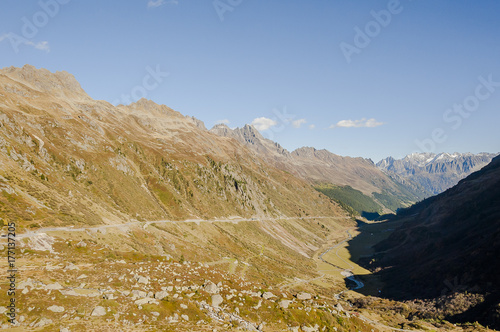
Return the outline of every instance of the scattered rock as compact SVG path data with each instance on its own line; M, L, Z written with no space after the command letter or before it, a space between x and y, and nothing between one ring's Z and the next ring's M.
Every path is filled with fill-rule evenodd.
M273 293L269 292L265 292L262 296L262 299L263 297L266 301L267 300L271 298L276 297Z
M297 297L298 300L308 300L312 299L312 298L311 294L303 292L299 293L298 293L296 297Z
M189 317L188 316L184 314L185 315L181 315L181 318L186 321L189 321Z
M54 238L44 233L41 233L29 238L28 245L32 250L47 251L51 252L52 253L54 252L52 246L54 244L55 240Z
M178 314L176 312L174 315L166 318L169 323L174 323L178 322L179 318Z
M56 283L50 284L45 287L46 290L59 290L64 288L57 282Z
M207 293L212 294L217 294L219 292L219 288L213 282L209 281L209 282L205 284L204 289Z
M96 306L98 307L95 307L91 314L91 316L103 316L107 313L106 312L105 308L101 306Z
M83 248L87 246L87 245L82 239L80 242L76 244L76 247L79 248Z
M305 332L317 332L319 331L318 328L320 326L316 325L314 326L316 327L309 327L304 325L300 328Z
M53 305L47 308L47 309L53 312L60 313L65 311L64 307L55 305Z
M33 324L32 322L32 327L36 328L45 326L53 323L52 320L46 318L42 318L37 322Z
M292 301L290 300L282 300L279 302L279 306L284 309L287 309Z
M212 295L212 299L211 297L212 302L212 306L217 307L223 302L223 299L221 295L217 294L216 295Z
M154 296L157 300L161 300L168 296L169 294L168 292L164 291L159 291L161 292L156 292Z
M24 289L29 286L29 287L34 288L35 286L32 279L30 278L29 278L25 281L21 281L18 286L17 288L20 289Z
M159 304L158 300L157 300L153 298L141 298L143 299L136 300L134 303L139 306L146 304Z
M135 276L134 274L134 278L137 282L138 283L146 284L146 286L149 282L149 278L147 277L141 276L136 274Z
M79 270L78 266L77 266L72 263L71 263L65 267L64 270Z
M146 298L148 294L146 292L139 290L132 290L131 292L131 296L135 299L142 298Z

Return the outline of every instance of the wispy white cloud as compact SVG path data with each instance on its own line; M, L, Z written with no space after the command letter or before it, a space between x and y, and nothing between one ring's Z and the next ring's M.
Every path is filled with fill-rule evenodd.
M226 125L230 123L231 122L227 119L221 119L223 120L218 120L214 123L219 124L226 124Z
M257 130L262 131L266 130L278 124L277 123L275 120L273 120L265 117L261 117L253 120L251 124L257 129Z
M38 42L36 43L32 41L20 36L13 33L7 33L0 36L0 42L1 42L5 40L9 40L14 49L17 50L19 45L24 45L33 47L36 49L41 50L46 52L50 52L50 49L48 41L44 41Z
M147 7L150 8L156 8L161 6L165 4L177 5L179 3L178 0L149 0L147 4Z
M333 129L334 128L360 128L362 127L371 128L383 125L385 123L377 121L373 118L367 119L363 118L359 120L342 120L340 121L336 124L332 124L329 128Z
M302 124L305 124L307 122L306 119L300 119L292 121L292 126L295 128L300 128Z
M311 124L307 127L312 130L315 129L316 126L313 124Z

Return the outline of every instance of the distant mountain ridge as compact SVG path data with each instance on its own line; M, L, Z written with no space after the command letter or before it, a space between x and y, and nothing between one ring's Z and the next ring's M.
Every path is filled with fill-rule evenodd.
M336 186L349 186L360 192L376 202L380 207L381 212L394 211L394 206L407 206L423 198L426 194L418 186L402 184L378 169L371 160L359 157L357 158L340 156L323 149L319 150L312 147L303 147L290 152L277 143L265 138L252 125L246 125L242 128L231 129L224 124L217 124L209 131L220 136L234 139L243 144L268 163L276 167L306 180L317 186L328 184L332 184ZM383 200L376 198L377 194L383 196ZM392 204L384 203L390 200Z
M392 157L385 158L377 163L376 166L391 177L396 179L401 182L409 180L417 184L427 192L426 197L438 194L455 185L463 178L487 165L497 154L489 153L481 153L477 154L467 153L441 153L437 154L433 153L414 153L397 160Z

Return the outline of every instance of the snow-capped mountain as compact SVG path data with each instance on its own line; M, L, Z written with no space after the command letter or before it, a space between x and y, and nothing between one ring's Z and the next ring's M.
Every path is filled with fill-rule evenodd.
M455 185L463 178L487 165L498 154L486 153L473 154L471 153L441 153L437 154L431 153L413 153L401 159L396 159L389 157L378 162L377 167L393 178L398 178L409 179L419 184L431 195L438 194Z

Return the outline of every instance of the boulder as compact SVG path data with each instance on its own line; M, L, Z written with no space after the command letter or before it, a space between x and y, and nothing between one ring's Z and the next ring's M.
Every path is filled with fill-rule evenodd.
M282 300L279 302L279 306L284 309L287 309L292 301L290 300Z
M265 292L262 296L262 298L264 298L266 300L270 299L274 297L276 297L273 293L269 292Z
M104 316L106 314L106 310L105 308L101 306L96 306L98 307L95 307L91 314L91 316L95 316L99 317L100 316Z
M44 318L42 318L34 324L33 325L32 327L37 328L52 324L54 322L50 319L49 319L42 317Z
M221 304L222 304L223 300L222 296L218 294L214 294L216 295L212 295L211 299L212 301L212 306L217 307Z
M134 279L138 282L136 283L148 284L149 282L149 278L142 276L136 274L135 276L134 274Z
M312 299L312 295L308 293L302 292L297 294L297 299L300 300L308 300Z
M64 307L55 305L53 305L47 308L47 309L53 312L60 313L65 311Z
M141 298L145 298L147 297L147 293L143 291L139 290L132 290L131 295L134 299Z
M168 292L164 291L159 291L161 292L156 292L154 296L157 300L161 300L168 296L169 294Z
M57 281L56 283L50 284L45 287L46 290L59 290L63 288Z
M301 326L302 331L307 332L317 332L319 331L316 324L315 327L311 327L303 325L302 328Z
M217 294L219 292L219 288L213 282L209 281L209 282L205 284L204 289L207 293L212 294Z

